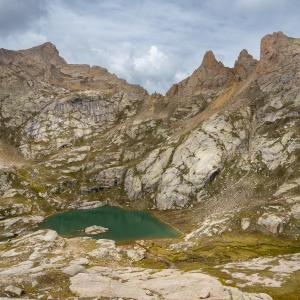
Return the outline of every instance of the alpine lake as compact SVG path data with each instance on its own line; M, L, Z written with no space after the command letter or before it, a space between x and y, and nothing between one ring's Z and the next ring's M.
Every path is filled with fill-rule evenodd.
M53 229L60 235L65 237L86 236L90 236L96 239L109 239L121 242L143 239L174 238L178 237L179 233L170 226L162 222L150 213L146 211L131 210L118 207L105 205L101 207L90 209L71 210L53 215L45 219L43 223L38 227L41 229ZM92 235L85 234L85 228L89 227L95 225L108 228L108 231L103 233Z

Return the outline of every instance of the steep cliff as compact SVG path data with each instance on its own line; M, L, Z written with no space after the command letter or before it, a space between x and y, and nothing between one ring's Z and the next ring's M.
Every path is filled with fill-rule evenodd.
M0 241L0 296L26 296L39 299L74 299L74 295L85 297L152 299L271 299L269 295L258 293L267 291L278 299L295 299L299 293L300 185L299 117L300 107L300 39L291 38L280 32L265 36L261 42L261 56L258 61L243 49L231 69L216 60L212 50L206 53L200 66L186 79L172 86L165 96L158 94L149 95L144 89L120 79L101 67L69 64L61 57L53 44L47 43L27 50L13 51L0 48ZM117 245L111 240L94 240L90 238L65 238L50 230L33 231L45 216L64 210L78 208L92 208L106 203L142 208L154 208L156 214L182 232L181 237L175 240L133 242L127 245ZM200 273L199 269L220 279L226 284L234 285L247 291L224 286L213 277Z
M7 183L2 194L5 214L18 215L18 210L10 209L16 201L25 207L19 214L37 209L57 210L69 207L75 200L80 202L100 197L110 197L122 202L132 202L132 206L155 207L161 209L170 209L194 206L195 211L200 210L199 219L218 212L235 214L235 210L250 211L260 207L255 213L253 229L257 227L258 220L276 202L279 208L272 213L280 216L285 211L282 224L293 223L285 228L286 232L293 231L297 211L299 186L299 154L300 40L288 37L280 32L263 37L261 44L261 56L258 62L246 50L242 50L232 69L217 61L212 51L206 53L200 66L186 79L172 87L165 96L148 94L143 88L129 84L100 67L67 64L53 44L47 43L27 50L13 51L0 49L0 90L1 136L2 142L11 144L19 150L18 162L12 159L8 169L2 170Z

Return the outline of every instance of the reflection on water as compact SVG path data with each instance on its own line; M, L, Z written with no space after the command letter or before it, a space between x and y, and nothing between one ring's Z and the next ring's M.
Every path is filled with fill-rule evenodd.
M69 237L76 236L88 236L84 233L84 229L89 226L98 225L109 228L109 231L104 233L92 236L93 238L100 239L98 238L112 239L118 241L141 239L162 238L168 238L177 237L177 232L172 228L159 220L149 213L144 211L140 211L126 210L119 207L105 206L88 210L74 210L51 216L44 221L40 226L40 228L48 228L57 231L60 235Z

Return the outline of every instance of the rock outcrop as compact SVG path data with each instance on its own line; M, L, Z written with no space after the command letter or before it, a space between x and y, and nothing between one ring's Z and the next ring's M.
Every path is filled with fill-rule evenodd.
M200 66L187 78L171 87L164 97L158 94L150 95L141 87L129 84L101 67L69 64L60 56L54 45L47 43L27 50L13 51L0 49L0 196L1 204L0 237L4 239L26 234L49 213L72 208L98 206L108 202L145 208L155 208L160 210L185 209L190 220L181 220L194 224L181 243L174 243L173 249L190 249L201 239L230 232L249 233L261 231L265 234L288 237L296 240L300 238L299 196L300 168L299 148L300 74L300 39L288 37L281 32L266 35L261 42L261 55L259 60L254 59L246 50L242 50L233 68L226 67L216 59L212 51L206 53ZM142 260L145 254L142 249L119 250L111 240L88 252L92 260ZM88 293L80 284L93 276L103 282L103 290L108 276L103 268L82 274L83 267L72 263L70 267L63 265L65 276L72 276L72 289L77 293ZM0 274L26 274L37 266L30 259L15 266L6 266ZM152 296L138 289L133 291L155 300L161 292L167 297L171 292L163 287L151 292ZM168 276L182 276L190 279L201 275L190 273L182 275L168 269ZM117 289L113 297L134 297L129 293ZM209 291L213 296L216 291L225 294L220 283L216 283L216 290ZM128 289L141 280L129 277ZM54 233L48 233L43 237L51 240L56 238ZM31 257L38 257L43 254L35 252ZM93 297L98 297L98 291L95 287ZM159 275L153 283L160 282ZM247 295L251 300L257 297Z
M108 231L109 229L105 227L94 225L91 226L87 227L86 226L85 230L84 230L87 235L94 235L104 233Z
M234 300L243 299L256 300L260 299L265 300L271 300L272 298L265 294L257 294L241 293L238 289L230 288L225 288L215 279L207 275L197 272L181 272L177 270L167 269L161 271L140 269L136 268L116 269L97 267L91 269L86 273L80 273L71 278L71 283L70 290L81 297L97 297L102 296L110 298L126 298L146 300L163 299L174 300L189 299L193 300L200 299L230 299Z
M67 64L60 56L54 45L49 43L26 50L17 51L1 50L1 129L7 142L13 143L25 158L38 162L34 167L36 177L45 182L41 189L51 198L60 191L68 189L61 186L72 180L72 189L99 191L118 187L126 192L129 200L144 198L160 209L183 207L218 194L216 181L223 176L229 181L242 176L241 185L250 178L268 183L268 196L272 196L271 190L284 183L285 178L297 177L298 156L299 96L299 63L300 49L299 40L290 38L279 32L263 38L261 44L261 59L257 62L245 49L241 52L233 68L226 67L216 59L212 51L208 51L204 56L201 66L189 77L171 88L165 97L157 95L149 96L142 88L128 84L100 67ZM249 197L255 198L256 189L253 184ZM282 171L285 176L277 176Z
M113 240L101 240L97 242L89 238L80 238L66 239L58 236L56 232L51 230L41 230L23 236L14 240L1 243L0 290L0 295L14 296L29 295L34 299L39 298L72 299L72 293L82 298L93 298L97 297L143 299L198 299L205 296L210 299L228 299L271 300L271 296L261 293L247 293L235 288L226 287L213 277L200 272L185 272L175 269L158 270L133 267L100 267L101 263L106 262L113 264L118 260L137 261L143 258L145 251L137 246L116 246ZM48 278L53 278L49 286ZM90 248L90 253L85 251ZM7 247L12 247L8 251ZM42 288L46 284L46 288Z
M257 65L258 61L251 56L246 49L243 49L240 53L238 58L235 62L234 67L234 71L239 80L242 80L247 78L254 70Z

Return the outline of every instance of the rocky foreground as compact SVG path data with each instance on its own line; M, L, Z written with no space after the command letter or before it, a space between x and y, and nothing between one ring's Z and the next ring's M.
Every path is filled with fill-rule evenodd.
M272 299L264 294L254 294L259 291L268 292L275 299L298 299L300 275L299 259L300 217L299 115L300 107L300 39L291 38L278 31L262 38L260 60L254 59L246 50L242 50L233 68L226 67L208 50L201 64L188 78L171 87L165 96L158 94L149 95L143 88L129 84L100 67L68 64L59 54L54 45L48 43L26 50L15 51L0 49L0 236L0 296L9 296L45 299L65 299L79 296L88 298L179 299ZM33 231L46 216L63 210L94 207L105 203L151 209L161 218L182 232L181 239L170 241L143 241L121 246L107 240L97 242L90 238L64 239L52 231Z
M0 243L1 255L0 284L6 286L3 293L12 296L22 296L23 293L28 294L35 299L75 299L74 295L81 297L94 299L100 297L112 299L182 299L245 299L254 300L263 299L268 300L272 298L265 294L252 294L244 293L235 288L225 287L216 279L199 271L185 272L174 269L146 269L129 266L125 267L119 266L142 260L145 256L145 250L141 247L117 247L113 241L107 240L100 240L96 241L89 238L82 238L64 239L58 236L55 231L47 230L28 234L6 243Z

